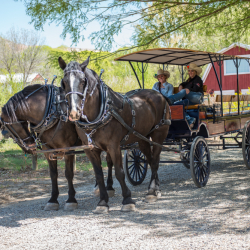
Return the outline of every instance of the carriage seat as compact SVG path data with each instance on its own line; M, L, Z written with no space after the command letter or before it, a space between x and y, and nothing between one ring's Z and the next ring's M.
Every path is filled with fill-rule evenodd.
M204 104L197 104L195 105L190 105L185 107L186 110L195 109L199 109L200 106L204 106ZM174 89L173 93L176 94L179 92L179 87L174 87ZM203 92L206 93L207 91L207 85L203 85Z
M179 91L179 87L174 87L174 89L173 94L177 94ZM204 93L207 92L207 85L203 85L203 91Z

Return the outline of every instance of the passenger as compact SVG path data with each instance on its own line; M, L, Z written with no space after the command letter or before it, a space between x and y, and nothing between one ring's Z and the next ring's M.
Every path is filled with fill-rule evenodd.
M183 104L186 106L190 105L201 104L203 101L203 82L201 78L199 76L203 70L194 63L190 63L186 68L188 71L189 76L188 80L184 82L179 85L179 92L176 94L168 97L168 102L169 100L170 105L177 104ZM196 118L192 117L190 117L185 111L186 119L191 129L194 125L196 121ZM176 102L179 100L183 100L184 101Z
M159 92L164 96L167 97L171 95L173 95L173 85L167 82L167 80L170 76L170 73L161 69L159 69L157 73L153 76L158 79L158 80L159 81L154 84L152 89Z

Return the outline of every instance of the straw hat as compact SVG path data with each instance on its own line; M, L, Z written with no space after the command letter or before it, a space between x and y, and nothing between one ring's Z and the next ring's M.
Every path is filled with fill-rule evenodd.
M197 75L200 75L202 71L202 68L198 67L195 63L190 63L186 68L186 70L193 70L197 72Z
M156 72L158 73L154 75L154 78L157 78L158 76L164 74L162 75L166 75L167 79L168 77L169 79L170 75L169 71L165 71L161 69L160 69Z

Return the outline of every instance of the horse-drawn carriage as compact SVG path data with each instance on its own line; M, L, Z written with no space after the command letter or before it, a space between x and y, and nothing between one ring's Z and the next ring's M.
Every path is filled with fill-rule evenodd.
M248 101L249 96L239 95L238 67L241 60L247 60L249 64L249 58L228 55L217 53L213 53L183 49L163 48L158 49L151 49L128 54L114 60L119 61L125 61L129 62L137 79L139 86L144 89L144 76L146 64L151 63L158 64L162 64L163 69L168 65L178 65L182 66L182 80L183 78L183 66L187 65L192 62L196 63L199 67L211 63L215 73L220 90L220 94L216 99L217 102L212 105L199 104L186 106L182 105L175 105L171 106L171 124L168 135L163 144L176 147L176 151L180 153L181 160L177 161L160 161L163 163L183 163L185 167L190 168L191 173L193 180L197 187L202 187L206 185L209 177L211 162L209 146L221 146L225 149L234 147L237 148L242 148L243 156L246 166L250 169L249 149L250 137L249 131L250 109L246 108L244 111L244 102ZM129 149L124 152L124 167L127 179L132 185L138 185L142 183L147 173L147 163L145 157L139 149ZM237 94L233 96L223 96L222 89L221 65L224 60L234 60L237 74L236 82ZM229 99L237 103L237 112L231 112L223 113L223 106ZM191 116L196 118L196 123L191 130L185 118L185 112ZM133 66L132 62L141 63L142 83L140 81ZM217 137L219 136L223 143L212 144L208 145L205 138ZM226 144L225 139L234 139L237 144ZM216 61L220 66L220 71L218 75L214 64ZM202 91L207 92L207 87L205 84ZM178 93L178 88L174 88L174 93ZM240 108L240 100L243 104ZM227 134L233 134L230 138Z
M134 185L140 185L146 177L148 162L151 168L152 174L146 198L148 202L155 201L160 195L158 171L161 150L180 153L181 161L161 161L165 163L183 163L186 168L190 168L193 180L197 187L205 186L209 178L211 162L209 148L205 138L220 136L223 144L212 144L212 146L222 145L223 149L235 147L242 148L245 165L250 169L250 157L249 153L250 139L250 111L240 106L240 100L248 100L242 96L239 96L239 89L238 74L239 60L250 60L246 58L221 54L181 49L167 49L161 48L141 51L126 55L115 59L119 61L128 61L137 78L141 90L132 91L124 95L115 92L106 85L95 72L87 68L89 57L84 63L71 62L67 65L60 57L59 64L64 72L64 77L61 82L62 89L52 85L28 87L11 98L2 110L0 124L2 129L6 128L17 143L25 150L34 152L35 146L42 146L43 150L36 152L45 153L49 163L52 182L52 196L44 209L56 211L59 207L58 203L57 166L54 162L59 158L65 156L66 170L66 175L69 185L69 197L65 208L71 210L77 207L73 182L73 159L71 155L85 152L94 167L96 178L100 191L100 199L96 213L108 212L108 191L113 191L112 184L112 164L114 164L116 177L121 185L123 200L122 212L134 210L134 202L131 198L131 193L124 180L124 172L129 182ZM162 95L152 90L144 90L144 76L145 64L150 63L163 64L163 68L167 65L186 65L193 62L200 66L212 63L221 93L218 99L219 103L211 106L202 104L189 106L179 105L170 106ZM238 105L237 112L223 113L223 107L224 98L222 94L221 73L219 77L215 69L214 62L219 62L220 68L223 60L234 60L237 71L237 87L238 93L236 97ZM106 189L104 182L100 156L102 151L106 151L109 170L109 175ZM142 66L142 84L141 84L134 68L132 62L141 62ZM191 130L185 117L185 112L196 119L194 126ZM225 143L228 134L233 134L234 145ZM121 149L125 149L122 167L122 158Z

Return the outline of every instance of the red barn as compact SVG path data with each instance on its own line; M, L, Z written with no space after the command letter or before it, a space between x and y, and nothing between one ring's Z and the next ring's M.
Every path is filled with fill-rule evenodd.
M222 89L225 94L234 94L237 90L237 80L236 69L233 60L224 61L221 67L222 71ZM240 60L239 73L239 89L242 94L246 94L250 85L250 66L247 61L243 59L244 60ZM219 53L242 56L250 58L250 46L238 43L234 43L227 48L225 48L217 52ZM219 94L219 87L217 81L216 76L211 64L209 64L206 69L202 78L204 83L207 87L208 91L210 90L214 90L216 94ZM214 64L219 78L220 78L220 72L219 65L215 62Z

